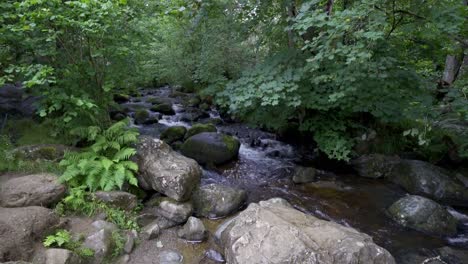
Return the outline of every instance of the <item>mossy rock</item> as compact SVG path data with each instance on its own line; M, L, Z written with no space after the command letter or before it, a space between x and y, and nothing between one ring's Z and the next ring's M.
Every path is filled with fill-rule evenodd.
M149 109L154 112L158 112L165 115L174 115L175 113L175 111L173 109L171 104L169 103L163 103L155 105Z
M167 99L155 97L151 97L153 98L149 98L145 101L148 103L155 104L153 105L162 104L170 104L170 101Z
M199 105L199 108L202 110L207 111L211 109L210 105L206 103L203 103Z
M186 156L194 159L201 164L222 164L237 158L240 146L240 142L236 139L230 136L213 132L203 132L187 139L181 148L181 152Z
M38 144L36 145L30 145L19 147L13 150L13 153L16 158L28 160L43 160L56 161L62 159L65 153L66 152L73 151L77 149L64 145L58 144Z
M135 123L138 124L143 124L150 116L149 112L146 110L142 109L135 112Z
M197 134L199 134L205 132L217 132L217 128L212 124L195 124L188 130L185 136L186 139Z
M130 96L126 94L114 94L113 98L115 102L120 103L124 103L129 101L130 100Z
M190 106L194 107L198 106L201 102L201 100L197 97L192 97L194 98L190 98L187 102L187 105Z
M177 141L183 140L185 135L186 135L187 129L183 126L172 126L167 129L161 134L160 139L164 141L169 144L171 144Z

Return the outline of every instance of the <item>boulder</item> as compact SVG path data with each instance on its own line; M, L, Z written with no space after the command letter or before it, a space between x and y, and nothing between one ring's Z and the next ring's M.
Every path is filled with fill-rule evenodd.
M178 201L185 201L190 198L193 190L199 185L202 172L201 168L195 161L184 156L172 150L170 146L158 139L154 139L149 137L141 137L140 141L137 147L137 153L135 157L139 168L139 172L138 179L141 187L145 189L152 189Z
M319 219L311 215L307 215L295 209L284 200L279 198L274 198L269 200L250 204L248 208L237 216L221 225L216 234L223 247L227 263L235 264L286 263L306 263L311 264L315 263L344 264L348 263L385 264L394 264L395 260L388 251L374 243L371 237L352 228L343 226L336 223Z
M297 166L296 168L295 166L294 173L292 179L294 183L298 184L314 182L316 179L316 169L311 167L307 167Z
M134 120L135 124L144 124L150 117L149 111L142 109L135 111Z
M163 103L155 105L149 109L154 112L158 112L165 115L174 115L175 113L174 109L173 109L171 104L169 103Z
M130 96L125 94L114 94L113 98L115 102L120 103L124 103L129 101L130 100Z
M53 205L62 199L66 192L66 187L58 182L57 176L50 174L35 174L11 179L2 184L0 188L0 202L2 206L7 207L43 206L49 206Z
M194 124L187 132L185 136L186 139L198 134L205 132L217 132L217 128L212 124L208 124L210 123L206 124Z
M64 156L66 152L76 151L78 149L72 147L60 144L37 144L33 145L22 146L17 148L12 151L15 155L23 159L34 160L45 160L56 161L61 160Z
M201 101L198 97L194 97L189 99L188 99L186 103L189 106L193 107L197 107L201 102Z
M111 206L119 208L127 211L131 211L137 207L138 203L137 197L133 194L121 191L109 191L107 192L103 191L99 191L94 193L94 196L96 200L102 202Z
M187 130L184 126L173 126L168 128L161 134L160 139L167 143L167 144L171 144L177 141L182 140L183 140Z
M206 253L204 254L206 258L215 262L216 263L225 263L226 261L223 255L215 250L211 249L208 250L204 252Z
M209 114L204 111L197 109L188 109L186 112L181 115L181 121L190 122L194 122L204 118L209 118L210 116Z
M151 210L153 211L155 215L166 218L167 219L178 224L185 223L192 214L193 208L190 202L181 203L176 201L169 198L163 198L161 197L158 205L153 207Z
M194 159L201 164L222 164L234 159L237 158L240 146L240 142L236 139L230 136L213 132L204 132L191 137L187 139L181 148L181 152L186 156Z
M112 232L107 229L102 229L94 233L87 237L84 242L83 245L84 248L88 248L94 251L94 263L101 263L104 258L108 257L112 253L113 245Z
M461 181L449 172L441 168L426 162L415 160L401 160L400 162L394 165L392 170L387 175L388 179L404 188L411 194L420 195L439 201L452 205L468 207L468 190Z
M160 228L157 222L153 222L145 226L142 230L140 236L143 240L151 240L159 236L160 230Z
M357 172L359 176L369 178L373 178L375 179L384 177L388 175L392 170L394 166L400 162L400 159L397 157L393 157L380 154L371 154L369 155L364 155L352 161L351 163L353 167Z
M225 217L235 212L245 204L247 196L245 191L243 190L216 184L210 184L201 187L195 191L192 200L194 207L195 214L199 216L211 218L220 218Z
M185 225L178 231L178 235L179 237L189 241L196 242L201 242L206 238L207 232L203 223L200 219L194 217L190 217L187 221Z
M455 235L457 232L457 220L448 212L446 208L431 200L420 196L410 195L400 199L390 206L388 210L389 216L400 225L420 231L441 236L446 236Z
M97 220L90 224L94 227L96 231L101 231L99 230L105 229L111 232L117 231L118 229L117 225L113 223L102 220Z
M46 236L52 233L60 224L60 218L51 210L43 207L31 206L33 207L11 208L0 208L0 234L2 240L0 244L0 262L19 260L27 260L33 252L33 243L37 240L41 240Z
M81 260L79 256L73 252L67 249L51 248L52 249L47 249L45 253L46 262L44 263L51 264L80 264Z

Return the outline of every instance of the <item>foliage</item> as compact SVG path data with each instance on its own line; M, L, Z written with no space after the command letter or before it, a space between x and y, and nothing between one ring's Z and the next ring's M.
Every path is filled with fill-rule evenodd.
M124 248L126 240L124 236L122 236L122 234L117 231L113 231L112 234L112 239L114 243L113 251L112 252L112 256L115 257L119 256L124 252Z
M76 213L74 214L81 214L89 216L95 215L99 213L105 213L107 221L114 223L121 229L130 230L139 230L139 227L136 221L136 211L132 212L128 212L118 208L115 208L104 203L97 201L92 194L86 190L85 186L78 187L69 189L69 194L57 205L56 210L61 215Z
M71 233L66 230L58 230L55 234L47 236L42 243L46 247L53 247L64 248L73 251L82 257L91 257L94 255L94 251L88 248L81 247L81 242L73 240Z
M128 159L136 154L136 150L130 146L137 142L138 132L128 128L128 120L124 120L114 124L106 130L102 130L98 127L76 128L71 133L87 140L93 144L84 151L77 153L67 153L59 165L66 167L64 174L60 177L60 181L65 182L74 187L81 186L86 186L93 191L98 190L103 190L108 191L117 188L121 189L125 182L137 187L137 180L134 174L138 170L138 166L133 162Z
M401 45L401 43L414 42L414 37L423 42L432 40L434 35L443 34L441 23L449 27L450 34L455 34L460 31L464 21L460 6L446 1L438 1L433 3L432 9L422 8L406 1L394 6L383 0L356 1L345 8L339 8L331 14L323 11L319 1L311 1L304 3L288 28L297 34L301 49L284 50L253 69L246 70L241 78L228 84L217 100L221 105L229 108L231 112L263 126L278 128L293 124L301 130L312 132L319 148L331 158L348 160L352 152L353 140L353 130L367 121L391 124L398 124L414 118L425 109L431 109L432 98L417 64L418 58L414 57L416 45ZM448 37L438 37L438 41L448 40ZM421 55L419 59L427 60L427 54ZM408 61L408 56L415 59ZM436 15L435 10L441 11Z

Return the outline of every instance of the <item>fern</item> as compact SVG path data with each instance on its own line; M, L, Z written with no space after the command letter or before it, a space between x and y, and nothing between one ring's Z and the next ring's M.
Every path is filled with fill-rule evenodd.
M83 152L79 153L67 153L59 165L66 167L66 170L60 178L61 181L75 187L78 186L87 186L91 191L102 190L108 191L116 189L121 189L125 182L137 186L137 181L134 175L138 170L138 166L129 159L136 154L136 150L130 146L137 142L138 132L128 128L128 120L124 120L114 124L106 130L102 130L98 127L78 128L72 131L73 134L84 138L92 142L91 146Z

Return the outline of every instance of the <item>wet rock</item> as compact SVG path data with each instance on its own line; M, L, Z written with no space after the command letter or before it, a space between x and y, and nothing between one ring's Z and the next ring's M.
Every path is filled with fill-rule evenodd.
M441 168L426 162L415 160L403 160L395 165L388 175L388 178L393 182L400 185L412 194L425 196L438 201L452 205L464 206L468 207L468 189L453 175L449 172Z
M149 224L143 228L140 235L141 239L146 240L151 240L159 236L160 230L160 228L157 222L154 222Z
M125 112L121 111L117 111L115 112L111 112L110 115L111 119L115 121L120 121L125 119L126 117L127 119L127 114Z
M309 167L296 166L294 170L293 179L292 177L293 182L297 184L314 182L316 179L316 172L315 168Z
M372 154L368 155L364 155L352 161L351 163L353 167L358 173L359 176L369 178L373 178L375 179L384 177L388 175L392 170L394 166L400 162L399 157L394 157L378 154Z
M16 148L11 152L15 155L23 159L34 160L45 160L56 161L61 160L66 152L74 151L78 150L69 146L58 144L37 144L31 145L23 146Z
M186 104L189 106L193 107L197 107L201 102L201 100L197 97L193 97L188 99Z
M130 96L125 94L114 94L113 98L115 102L120 103L124 103L130 101Z
M142 123L142 124L146 125L150 125L158 123L160 119L159 116L155 115L151 116Z
M149 111L142 109L135 111L134 120L135 124L142 124L146 122L150 117Z
M131 258L130 257L128 254L126 254L124 255L120 257L119 257L115 263L116 264L125 264L130 263Z
M50 174L35 174L11 179L2 184L0 188L0 202L3 207L9 207L42 206L50 206L56 203L62 199L66 192L66 187L58 182L57 176Z
M189 109L184 113L180 116L181 121L190 122L195 122L201 119L210 117L209 114L201 110L197 109Z
M200 187L193 195L192 200L194 206L194 210L196 215L210 218L218 218L225 217L237 211L245 203L247 196L245 190L237 189L226 186L215 184L210 184L205 186Z
M468 251L466 250L458 249L450 247L443 247L436 250L436 251L440 257L445 263L456 264L465 264L468 259Z
M193 190L199 185L202 172L201 168L194 160L187 158L172 150L170 146L160 140L147 137L141 137L137 150L136 160L139 167L139 173L138 178L140 186L145 189L152 189L178 201L184 201L190 198Z
M205 132L217 132L217 128L212 124L195 124L188 130L185 136L186 139L198 134Z
M124 250L125 253L130 254L133 250L135 246L135 241L138 237L138 234L136 233L137 232L133 230L131 231L127 231L125 235L125 239Z
M95 263L101 263L103 259L110 255L112 252L112 243L113 245L112 236L112 232L107 229L102 229L94 233L87 237L83 243L83 247L88 248L94 251L94 257Z
M192 158L202 164L222 164L234 159L237 158L240 146L240 142L236 139L227 135L210 132L204 132L188 138L182 146L181 151L185 156Z
M167 144L171 144L177 141L182 140L183 140L185 135L186 135L187 129L183 126L173 126L168 128L161 134L160 139L167 143Z
M46 263L49 264L78 264L82 263L80 257L73 252L69 250L65 249L51 248L53 249L48 249L45 254L46 256Z
M151 107L151 111L158 112L165 115L174 115L175 113L174 109L173 109L171 104L169 103L160 103L162 104L153 105L155 106Z
M111 232L116 231L118 230L118 226L113 223L102 220L96 220L98 221L94 221L91 225L98 231L105 229Z
M47 235L51 234L59 225L61 219L52 210L41 207L31 206L33 207L11 208L0 208L0 232L1 236L0 249L0 262L17 260L22 259L29 259L29 258L33 252L33 245L34 241L41 240Z
M253 264L266 262L271 263L363 263L392 264L396 262L389 252L375 244L370 236L359 232L354 229L331 222L319 219L311 215L307 215L295 209L284 200L279 198L250 204L248 208L237 216L223 224L216 233L222 244L227 262L232 264L243 263Z
M172 250L164 250L166 251L162 251L159 255L159 264L176 264L183 263L183 257L179 252Z
M207 234L207 232L203 223L200 219L194 217L190 217L187 221L185 225L178 231L178 236L186 240L196 242L200 242L204 240Z
M210 249L205 252L205 257L214 261L218 263L224 263L226 262L225 259L222 254L212 249Z
M199 105L199 107L200 109L205 111L209 111L211 107L210 106L210 105L206 103L203 103Z
M103 191L99 191L93 194L96 200L103 202L111 206L119 208L128 211L130 211L137 207L138 203L137 197L133 194L121 191L109 191L107 192Z
M444 207L429 199L419 196L413 195L409 195L392 204L388 210L390 217L395 221L401 225L407 227L420 231L442 236L447 236L456 234L457 230L457 221Z

